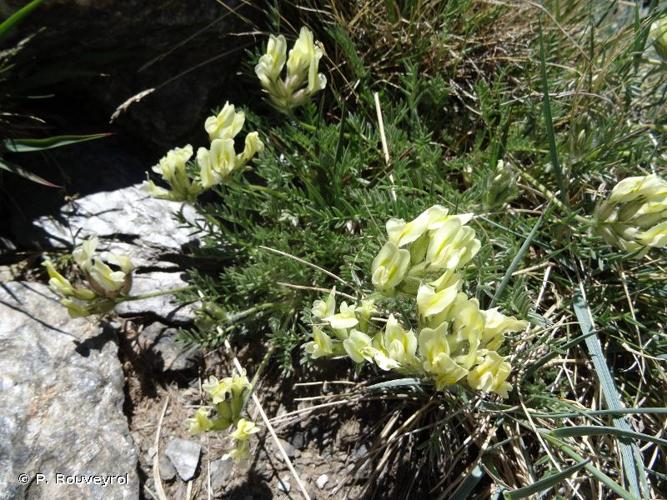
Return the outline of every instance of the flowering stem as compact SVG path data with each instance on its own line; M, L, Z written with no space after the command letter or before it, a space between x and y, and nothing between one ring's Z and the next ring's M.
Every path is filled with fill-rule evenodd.
M127 301L142 300L159 296L173 294L181 292L190 290L194 288L193 286L185 286L187 287L182 287L168 290L151 292L149 293L135 295L131 295L126 297L122 297L116 300L118 303Z
M243 406L244 410L247 404L251 397L254 391L262 373L266 367L275 349L274 343L270 343L269 347L255 373L250 383L250 389L244 401Z
M520 175L526 179L532 186L556 205L564 212L571 214L571 212L557 196L531 175L526 172L521 172ZM577 221L586 225L593 225L593 220L576 214L572 214Z

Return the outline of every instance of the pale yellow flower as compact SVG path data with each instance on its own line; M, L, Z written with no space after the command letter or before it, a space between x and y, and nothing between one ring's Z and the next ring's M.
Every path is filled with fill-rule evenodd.
M323 357L329 357L334 354L333 345L333 340L320 328L314 325L312 336L313 340L305 344L304 348L311 358L315 359Z
M194 435L200 434L209 430L212 428L213 424L209 417L208 412L205 408L199 408L193 417L189 418L186 422L188 424L189 434Z
M245 115L242 111L236 112L233 104L226 102L222 109L217 115L208 117L205 121L204 127L209 136L210 141L217 139L233 139L239 133L243 126L245 121Z
M379 290L388 293L392 293L406 275L410 265L410 252L404 249L400 249L393 243L388 241L382 248L372 263L372 281L374 286Z
M638 252L639 256L644 255L652 247L661 248L667 246L667 237L665 233L665 223L667 223L667 182L655 174L644 176L637 176L624 179L615 186L607 199L598 205L596 209L593 230L608 243L624 251Z
M287 43L283 35L276 36L270 35L266 53L260 57L259 61L255 68L255 72L264 88L270 88L279 78L286 61L286 55Z
M432 376L435 382L437 390L440 390L446 386L454 384L466 376L468 372L464 367L458 365L452 358L449 344L447 340L448 323L442 323L436 328L424 328L420 331L418 341L420 355L423 361L423 367L426 372Z
M503 342L505 333L521 331L528 327L529 323L523 320L517 320L516 318L506 316L499 312L497 308L482 311L484 318L484 328L482 336L482 343L485 349L497 350Z
M471 370L467 377L467 383L472 389L496 393L500 395L504 398L508 398L508 392L513 387L506 381L511 371L511 367L496 351L486 351L482 356L481 362Z
M372 339L364 333L353 329L349 334L348 338L343 341L343 347L351 359L356 363L362 363L366 361L372 362L377 350L372 345Z
M335 330L346 330L355 327L359 322L356 316L356 304L348 305L344 300L340 306L338 313L327 317L323 319L326 322Z

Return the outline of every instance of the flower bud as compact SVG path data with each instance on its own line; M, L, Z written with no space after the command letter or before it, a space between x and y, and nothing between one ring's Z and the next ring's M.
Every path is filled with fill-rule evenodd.
M495 173L488 186L485 203L488 208L493 209L500 208L513 199L517 195L516 184L517 176L511 167L502 160L498 160Z
M600 203L596 209L593 230L609 244L615 246L624 251L637 251L641 255L645 254L650 247L662 248L667 246L667 236L665 236L665 223L667 223L667 182L658 176L651 173L651 175L626 178L618 183L604 202Z
M291 109L303 105L317 92L325 88L327 80L323 73L318 73L319 63L324 54L324 50L319 42L314 41L312 32L303 26L286 62L286 42L283 36L270 36L266 53L260 57L259 61L255 68L255 72L264 91L268 94L271 104L280 112L289 113ZM287 68L287 76L283 79L279 79L285 64Z

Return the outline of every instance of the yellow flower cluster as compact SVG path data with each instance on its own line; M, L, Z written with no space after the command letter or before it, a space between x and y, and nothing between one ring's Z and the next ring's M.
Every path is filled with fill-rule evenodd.
M87 286L81 285L74 285L56 270L53 262L47 259L43 264L46 268L49 276L49 284L52 290L62 297L60 303L66 307L71 317L82 317L94 314L101 314L110 311L114 306L117 299L128 294L132 285L132 275L133 265L128 256L111 254L106 256L106 261L119 269L114 270L99 257L94 254L99 243L97 237L91 237L76 248L72 254L73 259L86 282Z
M667 181L656 175L630 177L622 180L615 186L607 199L598 205L595 212L594 223L594 230L609 244L615 246L624 251L637 252L641 255L645 254L651 247L662 248L667 247Z
M372 281L374 286L385 295L391 296L398 292L414 294L421 283L431 278L435 278L446 270L453 271L466 264L476 255L480 248L480 243L471 227L465 225L472 219L472 214L449 215L448 210L442 206L436 205L421 213L418 217L409 222L399 219L389 219L386 224L388 239L372 263Z
M224 182L233 172L242 168L258 153L265 148L256 131L246 134L244 150L237 154L235 147L235 138L241 130L245 121L245 113L236 111L234 106L227 101L219 114L206 118L204 127L209 137L210 148L199 147L195 160L199 170L199 175L190 175L188 166L194 152L191 145L169 151L152 170L159 175L169 185L170 189L159 187L152 181L145 181L145 186L151 196L175 201L193 201L203 191Z
M406 328L391 313L386 320L375 316L379 314L373 299L363 300L359 304L343 302L336 308L335 287L325 300L316 300L312 307L313 327L312 340L304 345L306 352L312 358L342 356L347 355L356 363L370 362L382 369L432 380L438 390L457 383L465 383L470 389L496 393L506 398L511 387L507 380L512 368L496 350L502 345L506 333L524 330L529 323L501 314L497 308L481 311L478 301L461 292L462 279L456 270L470 261L481 247L473 230L465 225L470 215L448 215L444 207L434 206L409 223L394 218L387 223L389 240L373 263L373 283L383 295L393 295L396 291L415 296L417 332ZM391 252L393 258L384 257Z
M650 34L653 41L653 46L660 57L663 61L667 61L667 15L655 20L651 27Z
M190 433L194 435L209 431L220 431L237 426L230 436L235 446L234 450L227 455L235 460L242 460L248 456L250 435L258 432L259 428L253 423L241 418L244 405L251 391L251 384L245 375L236 375L219 380L214 376L201 386L209 398L213 408L206 407L198 409L194 416L187 421ZM210 416L213 409L214 415Z
M269 37L266 54L263 54L255 68L255 72L260 81L263 90L268 94L271 104L278 110L284 113L288 113L294 108L302 105L306 102L317 92L325 88L326 84L326 76L318 72L319 62L324 53L322 45L314 40L312 31L302 26L299 37L287 56L287 43L283 35ZM286 64L287 69L286 76L281 79L281 74Z

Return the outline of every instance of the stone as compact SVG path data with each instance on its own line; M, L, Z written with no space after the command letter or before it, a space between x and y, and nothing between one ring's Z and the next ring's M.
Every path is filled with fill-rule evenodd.
M97 235L106 246L105 250L127 252L139 267L153 265L170 254L178 255L184 245L191 243L195 239L189 229L183 227L175 216L180 211L186 220L194 221L197 217L195 209L191 205L151 198L139 183L122 189L94 193L70 202L63 206L55 216L42 216L33 221L32 227L14 228L19 243L28 245L38 243L47 248L67 249L91 235Z
M201 350L196 346L189 346L183 343L178 340L178 330L167 326L158 322L153 322L142 330L139 336L139 344L145 353L152 354L148 356L144 355L145 359L154 359L154 364L158 366L163 372L170 371L177 371L195 368L201 361L203 354Z
M234 467L234 461L230 458L225 459L221 458L210 463L210 475L211 487L213 491L221 490L231 478Z
M62 207L56 216L40 216L29 224L15 222L14 230L17 240L22 244L51 249L70 249L91 235L97 235L100 241L99 251L103 254L109 252L128 255L135 266L131 294L135 295L179 289L187 286L181 267L186 261L182 254L187 253L187 247L196 244L196 236L191 229L183 226L177 219L178 212L188 221L194 221L199 216L191 205L150 198L138 183L132 186L112 191L100 192L85 196ZM140 300L126 301L116 306L116 312L124 316L148 315L171 324L186 324L191 322L198 304L183 305L175 301L172 293Z
M279 437L279 441L285 451L286 455L291 459L295 457L297 451L295 447L287 441ZM284 461L282 453L276 447L276 454L280 461Z
M48 68L58 69L67 80L67 87L70 107L76 106L81 116L99 123L106 122L120 105L143 91L153 90L150 94L130 106L114 121L114 129L120 129L142 149L167 149L204 137L203 121L212 108L222 106L227 98L238 104L247 81L236 77L247 57L244 48L263 45L264 36L252 41L239 41L229 34L241 31L261 14L251 5L229 0L206 2L199 0L181 0L167 4L162 0L51 0L40 5L39 14L28 16L16 31L17 39L36 33L45 26L26 48L26 58L34 57ZM1 19L5 19L18 8L26 5L24 0L3 0L0 4ZM96 170L97 164L90 164L90 170Z
M324 489L329 480L329 476L325 474L321 474L318 478L317 477L316 484L319 489Z
M27 282L8 282L0 285L0 458L0 498L46 498L135 499L139 497L139 480L137 474L137 454L123 410L124 396L124 378L118 355L115 330L109 325L100 326L86 319L71 319L46 285ZM72 477L79 476L79 484L56 484L56 474ZM107 477L107 485L80 482L91 476ZM30 478L25 485L16 480L23 472ZM39 481L35 474L43 474L43 481Z
M178 438L174 438L169 441L165 450L165 453L175 468L180 478L185 481L188 481L194 477L198 465L201 452L201 445L193 441Z
M158 459L158 464L160 476L161 480L166 481L171 481L175 479L176 475L176 470L172 463L167 456L161 453Z
M126 301L117 305L115 309L116 313L124 317L147 316L167 323L184 325L191 322L200 303L182 304L175 300L173 294L166 294L141 300ZM180 273L155 271L143 274L135 272L131 291L131 295L138 295L164 291L181 289L189 285L181 278Z
M304 432L299 431L294 434L291 440L291 444L297 449L299 449L299 450L304 448L306 443L305 434Z
M291 489L291 485L289 481L289 476L284 476L283 478L279 478L277 481L279 490L285 493L289 493Z

